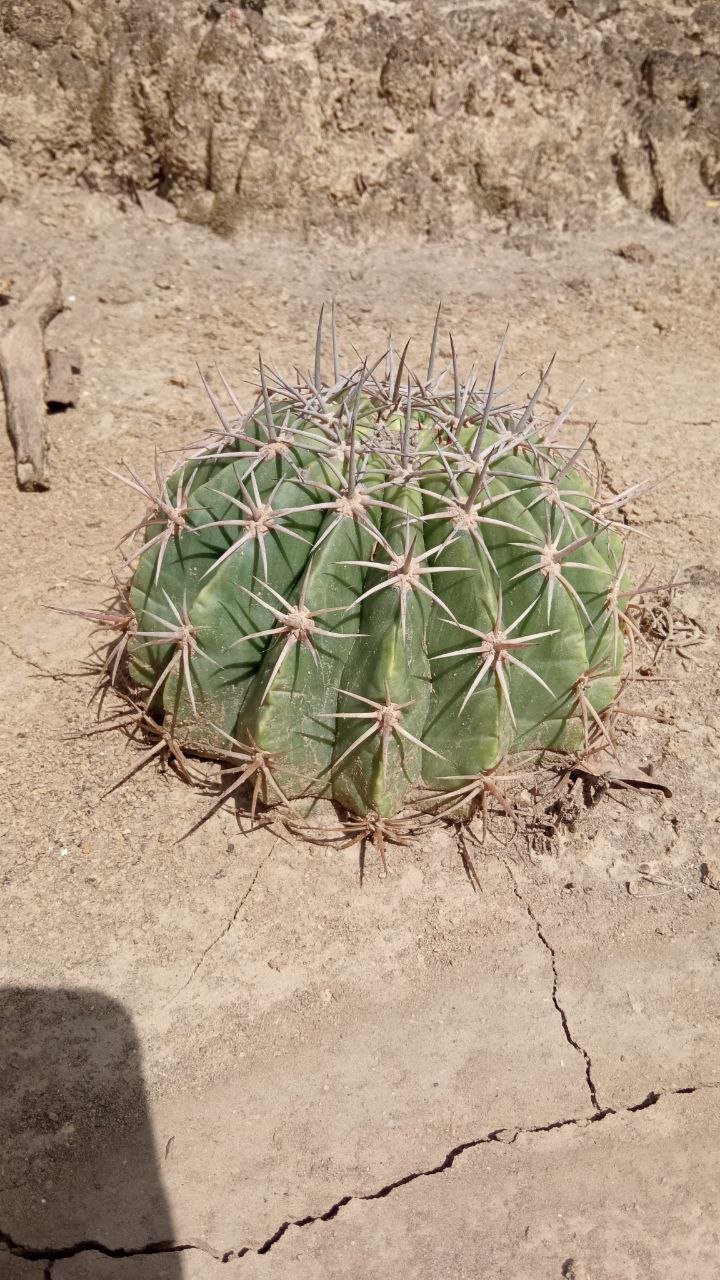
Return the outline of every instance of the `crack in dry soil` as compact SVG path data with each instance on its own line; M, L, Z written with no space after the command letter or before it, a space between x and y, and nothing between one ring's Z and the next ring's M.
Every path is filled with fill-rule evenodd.
M49 1263L45 1274L50 1276L54 1262L70 1259L84 1252L95 1252L112 1259L126 1259L139 1256L186 1252L194 1250L204 1252L220 1262L228 1261L231 1255L225 1255L212 1249L209 1245L202 1242L179 1243L172 1241L157 1241L133 1248L112 1248L97 1240L91 1239L84 1240L71 1245L59 1247L48 1246L33 1248L16 1243L8 1234L0 1229L0 1246L4 1246L10 1254L24 1260Z
M51 679L62 683L73 684L73 676L68 673L56 672L44 667L39 663L16 650L12 644L4 638L0 636L0 645L9 651L14 658L22 664L29 667L44 678Z
M167 1002L164 1008L168 1008L187 988L193 980L204 963L207 957L217 945L230 931L235 923L242 908L247 901L263 868L279 843L279 839L276 839L265 856L258 865L252 877L250 884L235 907L226 923L221 930L204 949L184 983L177 989Z
M596 1112L605 1114L599 1103L597 1089L593 1079L591 1058L587 1050L576 1040L571 1031L567 1014L560 1002L558 993L559 987L559 976L555 951L546 936L541 925L532 908L523 895L511 867L505 860L501 859L510 879L515 896L524 908L536 931L539 940L549 954L553 972L552 1002L560 1018L564 1036L568 1043L583 1058L587 1087L592 1105Z
M371 1193L342 1196L322 1213L285 1221L259 1247L244 1246L237 1250L220 1251L203 1242L153 1242L134 1248L111 1248L96 1240L87 1240L63 1247L22 1245L0 1229L0 1242L11 1254L24 1260L46 1262L45 1279L51 1278L53 1264L85 1252L96 1252L106 1257L120 1259L157 1254L202 1251L220 1263L239 1260L250 1254L266 1255L292 1227L301 1228L333 1220L343 1208L352 1202L366 1202L383 1199L395 1191L422 1178L436 1176L450 1169L460 1155L479 1146L495 1143L510 1145L525 1135L530 1137L570 1127L585 1129L612 1116L631 1115L651 1109L664 1098L686 1095L720 1088L720 1081L649 1092L642 1101L619 1108L608 1107L588 1115L564 1118L541 1125L525 1127L496 1129L480 1137L463 1142L453 1147L437 1165L403 1175Z

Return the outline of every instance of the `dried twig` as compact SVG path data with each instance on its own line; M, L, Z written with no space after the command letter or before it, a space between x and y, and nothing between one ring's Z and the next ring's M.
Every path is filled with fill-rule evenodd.
M571 782L580 781L584 788L586 805L591 808L607 793L615 790L648 791L658 793L667 798L672 797L672 791L665 783L652 777L640 770L629 768L614 768L592 767L586 760L574 759L569 762L560 779L561 783L569 779Z
M55 349L49 349L46 353L48 377L45 399L49 412L61 412L76 405L80 389L81 362L78 353Z
M52 270L42 275L18 309L12 324L0 339L0 374L6 405L8 431L15 449L17 484L22 490L46 490L49 486L47 465L48 453L47 422L45 397L46 367L44 348L44 329L63 308L60 272Z

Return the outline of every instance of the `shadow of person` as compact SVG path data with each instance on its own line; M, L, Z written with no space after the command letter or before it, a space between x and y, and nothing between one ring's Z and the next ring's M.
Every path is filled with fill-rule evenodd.
M104 1258L155 1253L154 1280L182 1280L180 1255L173 1251L173 1226L161 1179L143 1081L140 1048L131 1017L122 1005L94 989L0 987L0 1275L4 1274L2 1258L47 1261L87 1253L88 1263L94 1245Z

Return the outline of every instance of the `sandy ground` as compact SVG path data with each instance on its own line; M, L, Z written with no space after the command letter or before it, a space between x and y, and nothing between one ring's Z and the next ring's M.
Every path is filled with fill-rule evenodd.
M61 266L70 306L49 331L54 343L82 351L86 378L79 408L51 419L53 486L47 495L16 492L9 442L0 440L4 540L0 610L2 963L3 1039L0 1051L0 1276L20 1280L204 1280L207 1276L272 1277L490 1277L494 1280L717 1278L720 1243L720 840L718 660L720 541L717 530L719 317L713 227L682 231L646 224L588 237L491 239L471 249L403 244L372 248L221 240L176 220L169 206L147 197L144 212L97 196L46 189L2 212L0 275L13 275L20 296L41 262ZM593 423L617 487L648 476L663 483L637 505L636 566L655 566L658 583L678 572L674 634L661 650L657 681L628 692L628 704L661 720L628 717L620 739L621 761L646 768L673 790L672 799L627 793L578 810L544 845L488 843L478 862L482 891L469 887L451 831L440 829L414 848L394 850L387 879L371 857L361 890L356 851L331 852L262 831L243 836L232 812L221 812L184 844L175 843L209 801L153 765L103 800L101 793L139 758L119 735L66 739L90 724L88 680L73 676L87 652L87 625L47 606L81 606L98 595L83 580L104 578L122 532L140 516L132 495L102 470L125 459L148 473L154 453L199 438L212 417L195 371L218 362L242 391L259 347L286 366L309 362L317 307L332 295L342 307L347 348L417 333L421 357L439 295L462 351L487 366L508 319L512 323L508 367L524 391L554 348L560 353L546 400L558 406L585 376L575 424Z

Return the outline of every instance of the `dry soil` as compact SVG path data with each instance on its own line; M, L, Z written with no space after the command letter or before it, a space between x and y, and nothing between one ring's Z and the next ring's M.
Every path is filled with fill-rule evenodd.
M68 305L47 336L84 354L84 390L78 409L52 418L52 490L42 495L16 491L9 441L0 440L3 534L0 612L2 960L4 1113L0 1166L0 1275L17 1280L198 1280L255 1277L490 1277L494 1280L656 1280L720 1275L720 865L718 646L720 575L716 227L681 230L649 221L586 235L489 236L471 246L403 243L303 246L284 239L218 240L151 195L122 211L113 198L44 186L3 207L0 270L20 297L42 263L61 267ZM481 891L471 889L449 829L392 852L388 878L370 857L361 889L356 851L325 850L264 830L242 835L232 812L221 812L184 843L175 843L209 801L154 765L102 800L101 793L141 757L121 736L67 737L90 727L86 624L54 609L94 603L121 535L141 514L132 494L104 471L124 459L149 474L155 453L197 440L212 422L198 374L218 362L246 397L258 346L286 367L309 361L318 304L337 298L346 350L412 334L421 360L439 296L462 352L486 368L509 320L508 372L525 392L552 350L559 352L545 403L559 406L584 376L573 429L593 422L616 487L649 476L660 484L634 508L636 575L653 565L658 584L678 576L671 633L660 649L655 681L630 688L626 705L658 719L627 716L619 736L621 764L644 768L672 789L671 799L625 791L588 808L578 793L553 837L533 843L489 841L477 860Z

